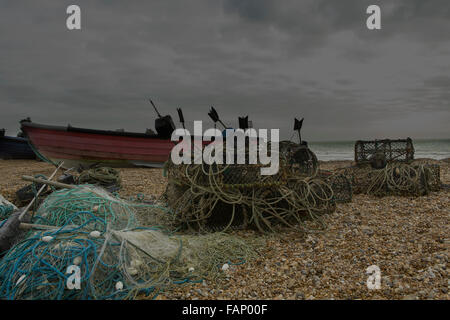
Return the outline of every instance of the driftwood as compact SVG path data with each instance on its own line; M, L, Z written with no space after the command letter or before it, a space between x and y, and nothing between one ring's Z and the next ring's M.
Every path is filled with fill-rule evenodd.
M78 187L77 186L63 183L54 181L50 181L45 179L32 177L33 176L28 176L24 175L23 177L22 175L22 179L26 181L36 182L38 183L45 184L53 186L60 188L74 189Z

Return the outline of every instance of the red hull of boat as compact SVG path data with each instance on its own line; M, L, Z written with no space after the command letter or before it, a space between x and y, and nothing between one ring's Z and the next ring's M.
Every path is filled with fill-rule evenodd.
M27 135L34 148L45 157L53 161L59 161L64 160L64 167L80 164L105 163L111 166L117 166L121 167L132 166L144 166L161 167L169 158L170 152L175 144L171 140L163 139L153 135L111 132L98 130L80 129L77 131L70 130L70 128L45 126L31 123L22 123L22 129Z

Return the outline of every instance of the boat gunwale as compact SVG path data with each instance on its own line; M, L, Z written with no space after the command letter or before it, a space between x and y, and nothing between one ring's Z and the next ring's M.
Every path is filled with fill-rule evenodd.
M132 137L141 138L162 140L166 141L171 139L162 138L157 134L153 134L133 132L107 130L93 129L74 127L70 125L65 126L49 125L41 124L33 122L23 121L20 126L26 130L26 127L49 130L58 131L79 133L94 134L102 135L107 136Z
M4 135L6 136L0 136L0 140L6 140L11 142L15 142L21 144L28 144L28 139L20 137L8 136Z

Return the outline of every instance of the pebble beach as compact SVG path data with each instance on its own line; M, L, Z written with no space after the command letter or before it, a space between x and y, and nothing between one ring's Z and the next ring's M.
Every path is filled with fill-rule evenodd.
M214 282L175 286L159 295L157 299L409 299L449 299L450 282L447 268L450 244L450 193L447 188L421 197L407 197L389 196L381 198L362 194L354 195L352 202L338 204L335 212L324 216L326 229L320 232L302 233L291 231L263 236L253 231L233 231L243 238L260 238L262 245L258 247L258 257L241 265L231 266ZM0 194L15 204L15 191L29 183L21 179L21 175L51 174L55 168L47 163L28 160L0 160ZM161 169L133 168L120 169L122 180L120 196L127 199L140 194L157 197L164 192L167 181ZM381 276L381 285L379 289L368 290L366 269L373 265L379 266ZM437 164L441 166L441 183L450 184L450 160L437 160L421 159L415 161ZM320 169L331 170L351 165L352 161L327 161L320 163Z

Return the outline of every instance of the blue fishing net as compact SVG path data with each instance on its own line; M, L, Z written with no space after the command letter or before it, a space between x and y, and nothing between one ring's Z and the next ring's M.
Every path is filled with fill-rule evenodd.
M9 299L122 299L131 298L143 290L146 294L156 293L153 286L142 287L138 292L135 285L130 285L122 272L121 243L106 236L107 228L107 222L89 212L79 212L68 218L66 224L59 228L49 231L36 232L12 248L0 262L0 299ZM80 221L85 221L80 225L74 225ZM78 274L79 287L76 278Z
M47 225L49 230L39 231L30 231L24 239L12 247L0 261L0 299L121 299L133 299L142 294L153 299L162 291L174 285L201 281L205 278L212 279L220 274L223 263L240 263L255 255L255 251L246 243L234 236L218 233L203 235L174 235L154 223L142 223L142 221L160 221L159 214L169 215L163 206L129 202L112 195L100 188L89 186L78 186L74 189L65 189L53 192L41 205L32 223ZM144 219L136 219L138 213L147 217Z

